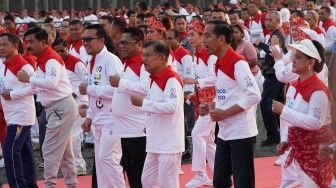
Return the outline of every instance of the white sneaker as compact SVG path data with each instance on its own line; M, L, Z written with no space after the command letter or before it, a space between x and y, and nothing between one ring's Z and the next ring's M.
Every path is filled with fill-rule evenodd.
M207 182L203 185L208 186L213 186L213 180L211 179L209 179L208 182Z
M197 175L184 186L187 188L194 188L204 185L208 185L208 184L213 182L206 176Z
M4 168L5 167L4 162L4 158L1 158L0 161L0 168Z
M297 180L283 180L281 183L280 188L294 188L300 185L300 182Z
M281 166L282 159L280 155L274 163L275 166Z

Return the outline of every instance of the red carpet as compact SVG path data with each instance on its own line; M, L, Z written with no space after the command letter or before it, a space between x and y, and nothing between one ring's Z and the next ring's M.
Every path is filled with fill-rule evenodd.
M276 159L276 157L266 157L262 158L256 158L255 160L256 182L256 188L272 188L279 187L280 183L281 174L280 173L280 167L276 166L274 166L274 162ZM185 174L180 176L180 187L184 187L185 184L192 178L194 174L191 170L191 165L183 165L183 170ZM80 176L82 177L78 177L79 184L78 188L91 188L91 176ZM57 188L63 188L65 187L63 179L59 179L57 183ZM43 181L39 181L38 183L39 187L43 187ZM9 186L5 184L4 188L9 188ZM208 176L212 178L211 173L210 172ZM204 188L211 188L208 186L204 186ZM208 171L209 172L209 168Z

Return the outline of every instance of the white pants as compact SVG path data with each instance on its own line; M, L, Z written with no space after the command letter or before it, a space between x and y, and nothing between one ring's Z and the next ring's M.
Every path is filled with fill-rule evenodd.
M291 188L286 185L290 182L295 182L299 181L299 179L297 173L297 163L293 162L286 168L284 168L286 160L287 160L288 156L289 153L291 148L289 150L285 151L285 153L284 154L280 156L281 162L281 184L280 188Z
M147 153L142 175L142 182L143 188L178 188L179 186L179 173L180 169L181 157L182 153L170 154Z
M73 152L74 154L76 167L77 173L80 172L86 172L86 163L82 155L81 148L81 144L84 139L83 131L82 127L81 127L85 119L80 116L77 112L75 122L72 131L72 138ZM81 103L82 104L86 102L82 102L78 96L75 100L78 107Z
M192 157L192 170L196 172L198 171L201 172L206 172L206 161L208 161L208 163L213 173L214 167L214 163L215 153L216 147L214 142L215 138L215 122L212 121L210 115L205 115L207 116L199 116L192 131L193 154Z
M300 183L301 188L319 188L319 186L304 172L296 161L294 159L295 166L296 164L297 173Z
M97 179L98 187L101 188L125 188L125 182L123 174L123 169L120 163L122 155L121 143L120 138L116 137L111 129L111 125L91 125L94 136L95 152L95 159Z

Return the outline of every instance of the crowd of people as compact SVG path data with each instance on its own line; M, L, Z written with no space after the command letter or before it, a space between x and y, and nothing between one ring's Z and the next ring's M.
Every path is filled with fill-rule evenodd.
M94 157L92 187L107 188L123 188L128 183L130 188L176 188L180 186L179 176L183 175L181 159L190 150L187 135L192 134L192 170L195 176L184 186L189 188L207 185L217 188L228 187L246 188L255 187L253 149L258 132L256 114L258 104L267 134L261 145L265 147L275 145L280 156L275 163L281 167L281 188L291 188L299 185L304 188L322 188L335 187L336 163L335 116L336 78L336 13L333 0L317 4L314 0L294 3L283 0L266 5L257 0L245 3L232 0L226 5L222 3L210 6L206 9L176 1L176 8L167 3L161 6L148 7L146 1L136 2L135 10L121 9L87 9L84 16L83 11L54 11L31 15L24 9L21 15L14 13L2 13L3 26L0 30L0 96L2 109L0 115L0 137L8 183L12 188L37 187L35 166L44 168L45 187L50 188L56 187L57 173L61 169L67 187L78 187L77 176L87 174L88 170L81 149L83 142L94 145ZM39 126L39 141L43 163L35 164L31 138L31 128ZM207 176L207 164L214 178Z

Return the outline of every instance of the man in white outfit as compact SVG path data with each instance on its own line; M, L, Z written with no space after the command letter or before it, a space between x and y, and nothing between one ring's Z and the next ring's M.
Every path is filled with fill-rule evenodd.
M83 39L86 50L91 56L91 59L88 66L88 83L82 83L79 87L80 94L89 96L89 106L84 124L84 131L90 131L91 123L94 136L96 169L98 186L100 188L121 188L125 187L124 177L122 172L123 170L120 164L122 154L120 137L119 139L115 134L115 127L112 115L112 110L118 110L116 109L112 109L112 101L115 90L109 83L109 76L120 75L122 71L122 64L119 58L106 50L105 42L107 35L102 25L96 24L86 27Z
M184 150L184 126L183 105L184 99L181 79L171 66L167 65L169 53L169 47L158 41L150 41L144 45L143 59L145 68L151 75L150 88L146 98L139 96L131 95L131 101L133 105L141 107L142 111L147 112L146 123L147 144L146 147L147 154L142 176L142 186L145 188L175 188L179 187L179 173L182 153Z

